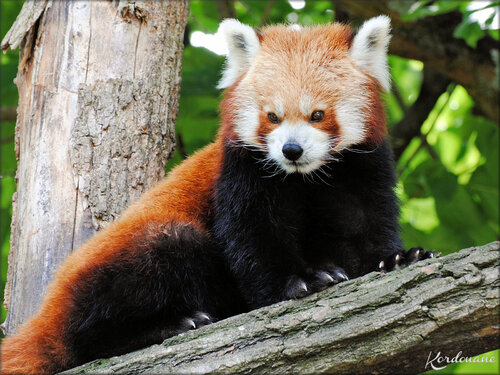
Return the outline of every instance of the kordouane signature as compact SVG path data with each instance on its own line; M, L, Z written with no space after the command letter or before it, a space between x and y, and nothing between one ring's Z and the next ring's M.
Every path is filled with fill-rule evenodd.
M471 357L463 356L460 350L456 355L452 357L446 356L441 355L441 352L437 352L434 356L432 350L429 354L425 367L427 370L429 365L433 370L440 370L445 368L448 364L457 363L495 363L496 359L494 355L490 356Z

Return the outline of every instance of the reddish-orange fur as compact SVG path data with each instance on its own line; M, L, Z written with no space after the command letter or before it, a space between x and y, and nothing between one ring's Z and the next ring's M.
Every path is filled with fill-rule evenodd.
M277 124L273 123L268 119L268 115L266 112L262 111L259 114L259 122L258 135L260 143L264 143L265 136L266 136L280 124Z
M219 130L218 137L219 140L225 140L236 141L237 137L233 126L236 109L238 105L235 99L234 94L235 88L239 85L240 79L234 85L228 88L225 92L224 97L220 105L221 121L221 126Z
M59 269L37 314L21 327L15 335L5 338L2 343L1 354L1 371L6 374L17 373L47 374L53 372L51 356L66 367L74 365L70 362L71 355L63 344L65 322L72 305L73 289L84 288L85 275L106 261L122 249L135 249L127 245L136 240L134 233L144 233L144 228L153 228L173 221L191 224L201 231L205 231L205 219L214 182L219 172L222 154L221 143L217 141L198 152L170 173L168 177L148 192L143 197L124 212L120 219L98 234L69 256Z
M317 123L313 123L313 126L322 131L328 134L333 137L337 136L340 132L338 124L336 120L335 112L333 108L329 108L323 112L325 113L324 117L324 120Z
M381 90L380 86L371 76L367 86L367 92L369 92L370 109L367 113L367 119L370 124L368 131L367 139L374 144L379 144L385 136L387 132L385 122L385 110L381 98L378 94Z

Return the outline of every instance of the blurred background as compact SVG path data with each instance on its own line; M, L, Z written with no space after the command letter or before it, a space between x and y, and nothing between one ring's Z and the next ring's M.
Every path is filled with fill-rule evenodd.
M499 238L499 175L498 160L499 130L498 117L499 59L498 50L500 1L347 1L191 0L191 11L186 32L179 115L177 123L177 147L174 158L168 162L167 172L187 156L215 138L219 121L218 108L222 91L215 89L224 60L224 48L216 34L220 19L232 17L255 27L273 23L295 23L306 25L340 21L359 26L365 19L377 14L388 14L393 21L394 33L389 60L393 81L392 90L385 97L389 133L395 153L398 182L397 193L401 201L401 223L403 240L407 247L420 246L446 254L463 248L495 241ZM0 298L2 298L7 270L12 196L16 189L15 179L16 163L14 148L14 135L18 89L13 82L17 71L18 53L16 49L1 55L0 200L0 230L1 264ZM0 5L0 31L3 38L19 13L23 2L1 0ZM450 366L439 373L498 373L498 362L489 367L483 364L470 367L466 365ZM5 311L2 306L0 321L5 320Z

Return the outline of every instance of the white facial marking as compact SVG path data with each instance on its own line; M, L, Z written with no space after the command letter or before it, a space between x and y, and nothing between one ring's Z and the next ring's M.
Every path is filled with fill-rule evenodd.
M313 111L320 110L325 110L327 107L327 105L322 103L315 103L314 98L308 95L302 95L299 104L299 108L301 112L305 117L309 118L311 115Z
M259 110L256 103L253 101L248 99L246 100L239 100L240 106L236 112L236 117L234 123L235 131L241 141L245 144L251 146L255 146L259 148L263 148L257 137L259 125Z
M338 141L335 145L334 150L339 151L356 144L360 144L365 138L366 129L365 128L365 120L362 109L367 99L361 95L358 96L355 95L343 98L339 100L335 107L336 118L340 131Z
M313 100L310 96L306 95L303 95L300 100L299 105L300 110L303 115L307 117L309 117L310 113L311 113Z
M275 113L279 116L277 117L283 118L284 114L284 107L282 101L278 98L277 97L274 101Z
M308 173L317 169L323 165L329 157L330 140L327 134L315 128L306 122L303 121L293 124L288 121L285 121L267 135L268 152L270 157L279 164L284 171L288 173ZM288 160L283 154L282 150L284 145L289 142L294 142L301 146L303 153L295 162Z

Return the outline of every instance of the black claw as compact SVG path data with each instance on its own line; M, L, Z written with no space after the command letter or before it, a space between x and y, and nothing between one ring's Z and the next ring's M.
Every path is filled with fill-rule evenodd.
M181 320L180 327L180 331L184 331L196 329L214 322L213 318L209 314L202 312L195 312L192 316L186 317Z
M213 318L208 314L203 312L197 312L193 315L195 316L192 318L197 326L197 328L203 326L214 323L213 322Z
M383 260L379 262L378 269L383 272L385 271L385 263Z
M425 254L425 250L424 249L420 247L415 247L417 248L412 248L407 251L407 257L410 262L421 260Z
M411 262L415 262L420 260L433 258L439 256L439 254L437 254L433 251L428 251L424 249L421 247L416 247L408 250L407 254Z
M327 264L322 266L320 270L306 269L306 274L304 279L297 276L290 277L285 289L285 298L290 299L294 299L301 298L312 293L323 290L330 286L349 280L347 273L341 268L331 264Z
M324 270L316 271L308 280L308 284L309 288L313 291L319 291L324 289L332 285L339 284L337 283L349 280L349 278L346 273L342 268L330 265Z
M308 287L314 292L319 291L325 289L330 286L335 284L337 282L334 276L333 276L329 273L325 271L317 271L311 276L313 277L308 278Z
M324 271L319 271L318 273L317 271L318 278L322 280L326 285L331 285L335 283L335 279L328 273Z
M349 278L344 270L340 268L336 268L333 272L334 279L336 280L336 283L349 280Z
M303 280L297 276L292 276L288 282L286 288L285 292L285 296L290 299L294 299L301 298L311 293L308 287L304 280Z
M409 265L421 260L435 257L438 255L434 252L425 250L421 247L415 247L408 250L398 252L382 260L378 264L378 270L382 272L392 271L397 269L406 267Z
M197 328L196 324L192 318L186 317L187 318L183 318L181 324L181 330L184 331L195 329Z

